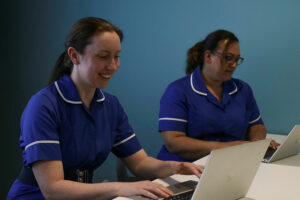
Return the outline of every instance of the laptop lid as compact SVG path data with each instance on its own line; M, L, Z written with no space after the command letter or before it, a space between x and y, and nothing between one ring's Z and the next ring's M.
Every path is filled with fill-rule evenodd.
M268 146L269 146L271 139L265 139L267 140L262 140L229 147L216 150L212 150L205 166L204 172L203 172L197 185L193 195L192 200L216 200L220 199L225 200L232 200L241 198L245 197L253 180Z
M258 168L269 144L270 144L271 139L266 139L225 148L214 150L210 153L208 160L206 161L205 168L200 178L197 182L191 180L176 184L168 187L175 195L179 195L183 193L194 191L192 198L194 200L220 200L218 199L227 200L243 199L248 200L250 198L244 198L254 178ZM132 196L131 199L138 200L145 200L150 198L138 196Z
M288 135L285 140L274 153L269 159L264 159L264 162L270 163L290 156L298 154L300 151L300 125L295 125Z

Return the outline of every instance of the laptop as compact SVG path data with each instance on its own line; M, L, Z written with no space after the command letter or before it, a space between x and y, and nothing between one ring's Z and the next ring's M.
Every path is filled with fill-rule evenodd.
M196 181L187 181L167 187L174 193L173 197L169 199L214 200L251 200L245 197L255 176L258 169L271 140L271 138L259 141L247 143L211 151L207 161L206 160L205 168L198 182ZM138 197L130 197L131 199L140 200L150 198Z
M264 157L263 162L268 163L270 163L287 157L298 154L300 151L300 125L295 125L286 138L284 142L280 145L278 149L274 150L276 149L269 148L266 153Z

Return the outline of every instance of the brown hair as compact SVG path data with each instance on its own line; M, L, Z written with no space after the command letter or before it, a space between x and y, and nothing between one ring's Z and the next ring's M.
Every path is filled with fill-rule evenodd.
M54 83L58 79L65 74L71 74L73 68L73 64L69 57L67 52L69 47L73 47L81 54L83 54L86 47L91 41L91 38L96 34L104 32L117 32L121 42L123 38L123 34L120 29L109 22L103 19L94 17L86 17L79 20L73 24L66 38L65 43L65 49L63 53L59 57L56 62L50 77L48 84Z
M228 39L229 40L227 44L234 42L238 42L239 41L237 37L232 33L226 30L218 30L211 33L203 40L198 42L192 47L188 50L187 55L186 67L185 71L187 75L193 72L199 65L202 70L204 59L204 53L206 50L215 51L218 47L218 43L224 39Z

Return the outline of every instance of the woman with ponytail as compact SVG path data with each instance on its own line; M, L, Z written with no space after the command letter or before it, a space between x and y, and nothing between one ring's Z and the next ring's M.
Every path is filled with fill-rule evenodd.
M141 146L133 130L128 121L127 116L117 98L110 94L102 91L107 85L110 79L119 67L120 63L121 42L123 38L121 30L107 21L100 18L89 17L81 19L74 24L66 38L65 49L58 59L50 78L48 87L44 88L32 97L24 111L21 120L21 127L20 146L23 151L23 168L18 178L13 184L7 197L8 200L26 199L31 200L54 199L112 199L118 196L126 196L141 195L155 199L162 197L166 198L172 196L172 192L160 184L149 181L145 181L126 183L120 182L92 183L93 171L103 163L111 152L121 159L136 176L146 179L150 179L158 177L166 177L176 173L201 175L203 168L187 162L161 161L148 156Z
M252 91L248 84L238 79L232 78L234 72L238 65L242 64L244 59L240 56L239 40L234 34L226 30L218 30L209 34L204 40L197 43L189 49L187 55L186 76L170 84L161 98L159 120L159 128L165 145L161 149L158 155L158 159L165 160L188 161L194 161L210 153L212 150L225 147L263 139L266 137L266 129L264 125ZM274 148L278 146L277 142L272 141L270 145Z

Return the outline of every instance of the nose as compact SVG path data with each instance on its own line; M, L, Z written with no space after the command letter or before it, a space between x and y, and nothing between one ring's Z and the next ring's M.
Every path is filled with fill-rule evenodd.
M238 65L238 61L235 61L230 65L234 68L236 68Z
M108 68L111 70L116 70L118 67L119 59L114 57L113 56L110 60L110 62L108 64Z

